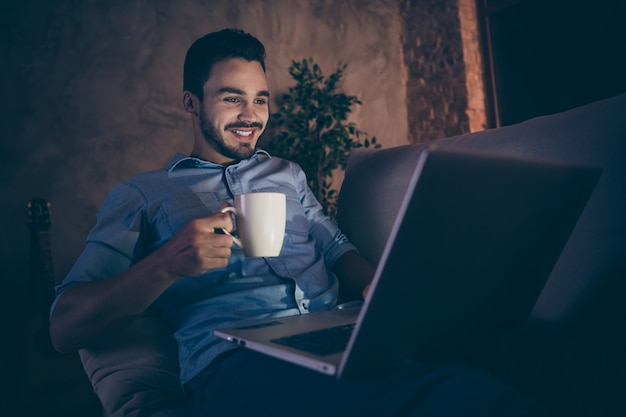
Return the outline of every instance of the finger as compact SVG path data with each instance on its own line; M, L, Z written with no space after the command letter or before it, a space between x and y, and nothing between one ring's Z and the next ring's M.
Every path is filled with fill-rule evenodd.
M232 250L231 252L232 245L226 245L224 246L214 246L206 249L206 247L199 251L198 256L205 260L218 259L227 259L231 256Z
M213 233L214 229L221 229L232 230L233 226L232 219L228 213L217 213L206 217L196 218L190 222L190 226L200 231L205 230L205 231Z
M216 219L220 224L219 228L224 229L230 232L233 231L234 227L233 219L231 214L229 213L216 213Z
M233 244L233 239L231 236L227 235L220 229L215 229L214 235L211 241L211 247L216 248L227 248L230 250Z
M233 222L232 217L230 213L216 213L216 219L221 225L221 227L225 228L228 230L232 230L233 226Z

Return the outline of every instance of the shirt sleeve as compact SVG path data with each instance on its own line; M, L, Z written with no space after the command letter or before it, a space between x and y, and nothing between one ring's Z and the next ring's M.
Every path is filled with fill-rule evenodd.
M330 269L342 255L350 251L357 251L357 248L350 242L343 232L338 228L337 224L324 214L322 206L308 186L306 176L303 170L296 164L294 164L294 174L296 177L296 182L301 201L305 211L305 214L310 223L310 232L315 240L315 245L318 250L323 253L326 267Z
M85 248L64 280L56 289L56 297L50 310L53 314L56 301L62 293L72 286L78 283L98 280L116 275L124 271L144 256L145 248L142 239L144 238L145 200L142 194L135 189L130 183L121 183L110 191L97 215L97 223L88 235Z

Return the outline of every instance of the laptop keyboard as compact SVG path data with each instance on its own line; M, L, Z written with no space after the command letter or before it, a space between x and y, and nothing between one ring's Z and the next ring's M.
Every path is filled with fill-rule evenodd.
M355 323L303 333L297 334L290 336L271 340L272 342L311 353L321 356L333 354L345 350L355 325Z

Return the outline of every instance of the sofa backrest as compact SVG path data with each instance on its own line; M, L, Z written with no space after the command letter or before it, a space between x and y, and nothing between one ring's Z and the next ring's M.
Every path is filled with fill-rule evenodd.
M448 146L484 150L520 156L602 167L603 173L532 313L532 318L544 321L563 321L598 288L609 285L623 289L626 276L626 152L626 93L613 98L600 101L562 113L535 118L516 125L442 139L436 142ZM338 208L340 227L370 261L377 263L419 155L427 145L417 144L379 150L358 149L351 152L339 197Z

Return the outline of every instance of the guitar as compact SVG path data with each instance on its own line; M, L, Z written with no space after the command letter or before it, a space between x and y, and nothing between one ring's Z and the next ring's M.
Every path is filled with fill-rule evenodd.
M34 198L28 203L27 222L30 232L30 258L29 279L27 295L27 306L30 312L31 327L33 332L30 337L34 347L42 354L54 354L54 349L51 342L48 328L50 307L54 297L54 290L55 282L49 232L51 224L51 204L43 198Z
M50 338L49 324L50 306L54 297L54 289L55 283L50 246L50 203L42 198L33 198L28 204L27 222L30 233L30 274L28 286L28 309L23 319L22 345L19 350L19 404L23 411L22 415L56 415L71 416L102 415L101 406L84 371L77 352L62 354L55 351Z
M62 354L55 351L50 338L49 327L49 310L54 297L55 280L54 276L49 232L51 225L51 204L42 198L33 198L28 205L27 220L30 232L30 276L28 290L28 311L24 318L23 335L23 344L20 349L19 401L25 415L55 415L72 416L101 415L101 406L94 393L81 364L78 353Z
M47 312L54 297L54 291L55 281L53 267L49 232L51 224L50 203L44 199L40 198L34 198L28 203L27 221L30 232L30 265L29 294L31 307L37 310L43 309Z

